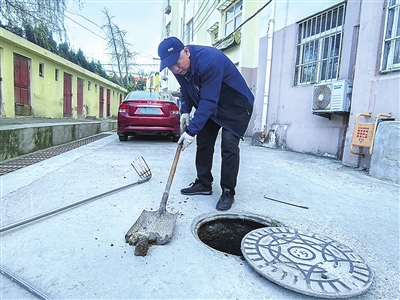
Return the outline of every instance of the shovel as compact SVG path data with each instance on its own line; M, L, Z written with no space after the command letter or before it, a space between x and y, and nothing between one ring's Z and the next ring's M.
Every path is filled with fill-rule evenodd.
M132 245L136 245L135 251L135 255L145 256L148 248L148 244L152 244L161 245L165 244L171 240L174 228L178 215L170 213L166 211L166 206L169 195L170 188L172 183L183 143L180 143L177 148L176 152L169 176L162 198L158 211L148 211L144 210L139 217L126 234L125 237L126 242Z

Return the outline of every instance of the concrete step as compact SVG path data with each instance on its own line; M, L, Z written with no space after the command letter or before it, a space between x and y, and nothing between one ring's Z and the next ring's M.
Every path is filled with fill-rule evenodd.
M37 151L56 146L98 134L102 132L106 132L116 130L117 126L117 120L109 119L95 120L57 119L47 119L31 118L0 118L0 161L4 161Z

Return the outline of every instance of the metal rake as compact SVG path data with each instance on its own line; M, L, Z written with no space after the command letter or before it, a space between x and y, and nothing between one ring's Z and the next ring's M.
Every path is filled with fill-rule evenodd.
M131 165L134 169L138 175L141 179L149 179L153 176L152 175L151 171L144 158L142 157L144 156L141 156L137 158L131 163Z

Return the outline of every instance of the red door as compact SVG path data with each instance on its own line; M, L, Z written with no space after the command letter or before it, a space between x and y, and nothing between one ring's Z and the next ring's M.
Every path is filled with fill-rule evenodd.
M29 58L24 57L16 54L14 54L14 93L15 109L15 113L19 115L30 115L30 62Z
M110 94L111 92L108 88L107 91L107 100L106 105L107 103L106 108L106 116L109 117L110 115Z
M66 117L71 117L72 115L72 75L65 73L64 74L64 89L63 108L63 116Z
M102 118L104 113L104 87L101 87L100 85L99 105L99 118Z
M82 117L83 115L83 95L84 83L83 79L79 78L77 80L77 113L78 117Z

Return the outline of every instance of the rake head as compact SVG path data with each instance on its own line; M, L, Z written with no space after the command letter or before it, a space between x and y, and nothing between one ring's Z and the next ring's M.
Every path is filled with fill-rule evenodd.
M136 158L131 164L132 166L135 170L138 175L141 179L149 179L152 177L152 173L145 160L141 155L140 157Z

